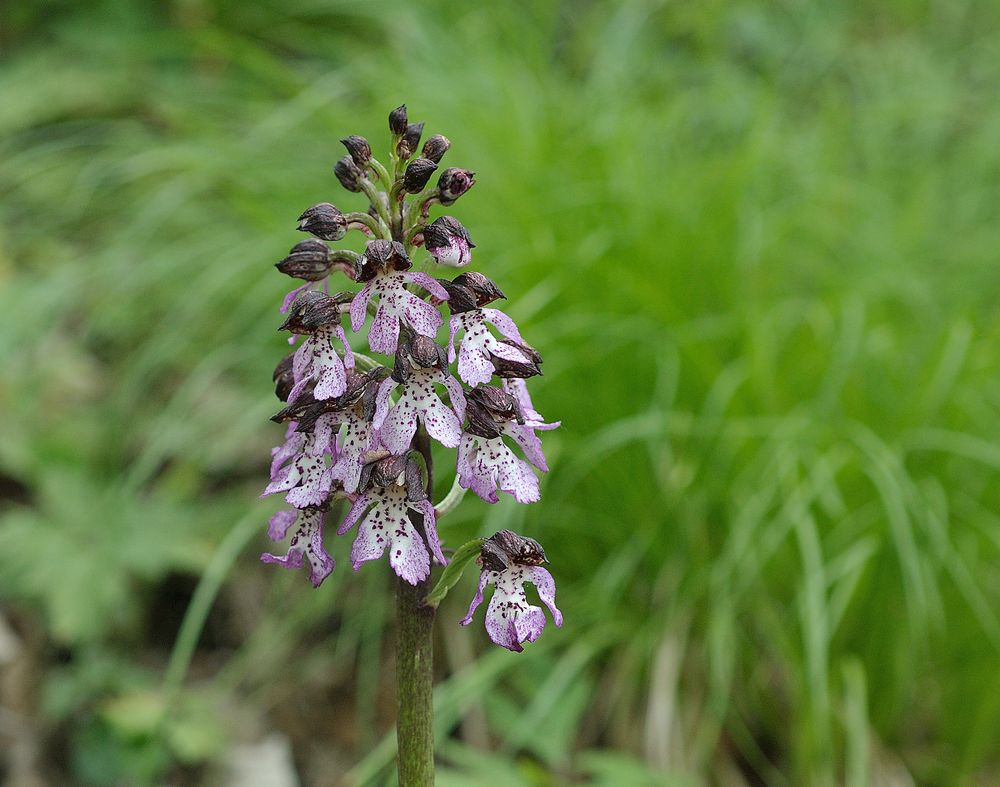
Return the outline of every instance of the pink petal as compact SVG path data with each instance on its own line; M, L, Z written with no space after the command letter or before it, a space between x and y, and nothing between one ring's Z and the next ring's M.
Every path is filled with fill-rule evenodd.
M460 422L464 420L466 407L466 399L461 384L446 372L441 372L441 381L445 387L449 394L451 405L457 416Z
M435 297L443 301L449 298L448 292L434 278L427 274L422 272L411 271L403 274L404 279L420 286Z
M527 569L528 580L534 584L541 599L549 609L553 617L553 621L557 627L561 627L563 623L563 616L560 610L555 606L555 583L550 573L541 566L535 566Z
M482 308L481 310L486 320L494 325L502 335L521 344L525 343L522 338L516 325L512 319L504 313L494 308Z
M481 604L483 600L483 593L489 578L489 572L483 571L480 576L477 592L469 606L466 616L460 621L460 625L467 626L472 622L475 611Z
M357 332L364 326L367 310L367 306L372 294L373 288L373 282L369 282L356 294L352 301L350 307L351 325L353 332Z
M388 355L393 355L397 349L399 330L399 317L387 308L385 300L380 300L373 323L370 329L368 338L369 346L372 351Z

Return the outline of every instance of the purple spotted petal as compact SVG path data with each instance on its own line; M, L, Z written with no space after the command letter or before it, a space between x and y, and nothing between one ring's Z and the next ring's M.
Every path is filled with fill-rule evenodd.
M448 293L441 284L437 282L434 278L423 272L412 271L403 273L403 277L409 282L419 285L433 296L443 301L449 298Z
M469 606L466 616L460 622L461 625L466 626L472 622L476 609L480 606L483 601L483 594L489 578L489 573L485 571L481 573L477 591Z
M338 324L334 326L333 331L340 340L343 346L345 351L343 359L343 364L345 368L350 369L354 368L355 364L354 355L347 336L342 326Z
M463 421L465 417L466 403L466 398L461 384L446 372L443 372L441 380L449 394L451 405L458 417L459 421Z
M497 502L496 489L512 494L517 501L523 503L536 502L540 496L538 480L528 463L518 458L503 441L502 437L488 439L464 433L460 442L457 467L460 485L473 491L484 500L491 503Z
M532 566L526 572L526 579L534 584L541 599L549 609L553 617L553 621L557 627L561 627L563 623L563 616L560 610L555 606L555 596L556 590L554 580L549 572L541 566Z
M358 535L352 547L351 558L354 569L358 570L361 564L379 557L388 549L390 564L398 576L411 584L415 584L430 574L430 557L422 539L407 515L408 505L402 488L383 489L380 494L373 494L375 504L359 527Z
M543 453L541 440L534 433L531 426L518 424L512 421L504 425L504 433L512 437L522 449L527 459L543 472L548 472L548 467Z
M401 454L407 450L417 427L417 418L416 409L412 399L405 391L396 404L389 412L379 430L379 436L384 446L393 454Z
M439 564L443 565L447 565L448 561L444 556L436 526L436 517L433 504L428 500L409 503L409 507L419 512L423 517L423 525L427 540L429 546L432 554Z
M282 446L272 449L272 461L270 471L270 481L276 481L287 472L287 468L283 469L283 465L302 450L306 438L305 434L296 432L297 422L293 421L288 424L285 441Z
M268 532L268 536L271 540L278 541L284 539L288 530L298 517L299 511L295 509L290 510L281 510L275 513L269 520Z
M352 331L356 332L360 331L365 322L368 302L372 296L374 287L374 282L369 282L358 292L352 300L349 311L351 319L351 325Z
M380 383L375 399L376 404L372 422L375 428L380 428L385 420L389 410L390 395L392 390L397 384L395 380L389 377Z
M456 353L454 341L458 331L464 329L464 322L462 318L462 314L456 314L451 317L449 321L449 336L447 349L448 351L448 360L449 364L454 362L456 358Z
M349 531L360 518L368 508L376 499L373 493L369 492L357 497L347 515L337 530L338 535L342 535Z
M331 478L340 480L345 490L349 493L357 492L362 467L361 458L367 452L377 447L377 434L372 424L359 415L356 406L346 412L345 424L339 444L339 452L336 460L330 470Z
M308 560L310 581L314 587L318 587L333 570L336 562L326 551L323 542L324 514L315 508L300 513L299 525L291 539L286 555L282 556L267 553L261 554L261 560L266 563L280 565L286 568L298 568L303 565L304 559Z
M443 322L440 312L435 307L411 293L407 292L405 296L405 304L403 312L411 327L419 334L432 338L436 337L438 330Z
M399 316L391 307L387 305L385 300L380 300L368 337L369 346L373 352L391 355L396 352L399 333Z
M457 371L460 378L467 384L471 386L488 383L492 377L494 369L487 355L480 349L469 344L468 336L460 345L458 353L458 360Z
M482 308L481 310L486 321L493 324L506 338L514 340L520 344L525 344L516 325L512 319L504 313L494 308Z

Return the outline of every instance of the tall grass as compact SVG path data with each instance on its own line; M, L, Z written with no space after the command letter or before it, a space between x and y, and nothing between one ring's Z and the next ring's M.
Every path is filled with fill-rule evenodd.
M254 501L277 430L270 424L269 372L283 351L274 309L289 285L270 267L297 239L293 218L314 201L349 202L330 175L344 133L382 139L385 112L400 102L454 141L448 162L476 169L478 185L460 205L483 265L511 296L510 311L547 360L535 404L565 426L547 438L552 470L535 507L463 505L440 525L447 543L514 525L546 544L567 623L519 656L486 650L481 632L457 629L463 598L442 607L438 717L443 784L990 784L1000 779L997 665L1000 654L1000 382L1000 273L1000 136L998 8L972 1L840 5L624 2L479 4L122 2L47 10L26 3L4 11L0 81L0 359L0 470L17 498L0 513L0 587L17 615L43 614L44 637L70 654L44 681L45 719L63 719L75 754L59 766L91 782L166 766L134 764L121 745L94 740L93 718L115 725L112 700L155 685L158 666L128 655L148 639L151 591L170 573L200 574L227 531L253 506L263 524L270 509ZM363 784L390 780L387 728L388 584L378 571L338 570L321 590L257 566L252 548L233 566L224 595L253 620L247 634L187 682L211 699L204 724L233 715L298 735L304 725ZM331 783L322 754L296 752L308 783ZM194 763L210 756L180 737L171 756Z

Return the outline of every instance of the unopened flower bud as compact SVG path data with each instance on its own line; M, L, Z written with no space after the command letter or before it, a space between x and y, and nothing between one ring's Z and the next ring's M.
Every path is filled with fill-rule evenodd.
M340 141L347 150L355 164L363 171L365 170L372 158L372 151L369 143L367 139L358 135L352 135Z
M278 270L292 277L310 281L318 281L328 277L332 264L330 249L320 240L309 239L297 243L290 251L288 256L276 264Z
M469 271L455 277L453 284L467 288L475 296L478 307L483 307L496 300L507 298L501 289L490 279L479 272Z
M442 216L423 229L424 246L439 264L451 267L461 267L466 265L472 260L471 249L476 247L463 225L456 218L449 216Z
M308 232L317 237L329 241L339 241L346 235L348 224L347 220L337 208L329 203L321 203L311 207L302 213L298 220L298 230Z
M431 137L426 141L423 147L422 152L422 156L438 164L450 147L451 143L445 136L438 134Z
M423 158L418 158L410 162L404 173L403 183L405 191L412 194L416 194L423 190L433 173L437 168L437 164L429 159Z
M359 169L350 156L345 156L338 161L334 168L334 173L343 187L349 191L357 193L362 191L361 184L363 173L361 169Z
M358 262L356 272L356 281L365 282L372 280L380 271L401 271L409 269L412 263L405 251L405 247L399 242L379 239L368 242L365 252Z
M298 334L309 334L326 325L339 324L342 316L347 310L354 294L350 292L341 292L332 296L315 290L308 290L296 297L291 306L287 317L279 329Z
M418 148L424 126L424 122L408 124L402 138L397 145L397 153L400 158L404 160L409 158Z
M401 137L406 133L408 123L407 116L407 109L405 104L393 110L389 115L389 127L392 134Z
M457 168L448 168L441 174L438 181L439 197L441 204L445 206L451 205L474 185L474 172Z

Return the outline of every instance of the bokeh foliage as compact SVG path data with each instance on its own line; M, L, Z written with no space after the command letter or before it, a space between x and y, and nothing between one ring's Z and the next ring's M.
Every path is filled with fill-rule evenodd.
M1000 620L1000 318L1000 103L1000 6L975 0L814 3L517 2L484 4L222 0L17 2L0 8L0 409L0 589L40 668L32 702L62 778L97 784L175 776L211 780L229 736L277 727L290 734L307 783L391 779L390 588L383 565L351 575L344 539L327 538L341 566L322 588L255 563L270 505L255 501L280 429L271 424L270 371L284 350L274 309L290 283L270 267L296 240L294 217L316 201L361 207L330 175L343 134L364 133L381 149L386 111L400 102L454 142L447 162L476 170L478 185L455 208L478 245L475 262L512 296L508 309L547 360L534 401L564 428L545 437L552 469L537 506L464 504L440 525L447 546L509 526L541 539L550 557L567 623L518 656L488 649L481 629L458 630L463 585L442 605L439 644L442 784L866 784L988 784L1000 780ZM176 657L166 687L160 680L191 588L207 569L222 591L188 675ZM212 557L248 515L260 521L260 536L230 537L235 562Z

